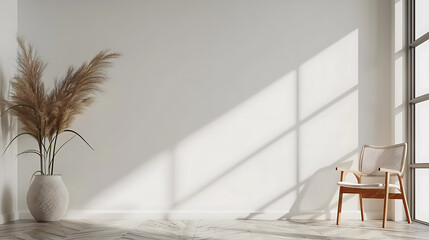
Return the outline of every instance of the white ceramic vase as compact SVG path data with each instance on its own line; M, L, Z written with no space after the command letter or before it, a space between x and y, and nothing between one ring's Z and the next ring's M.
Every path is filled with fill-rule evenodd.
M61 175L35 175L33 180L29 188L27 195L27 205L31 213L35 220L40 222L49 221L56 221L61 220L65 213L68 207L69 200L69 196L67 188L62 180Z

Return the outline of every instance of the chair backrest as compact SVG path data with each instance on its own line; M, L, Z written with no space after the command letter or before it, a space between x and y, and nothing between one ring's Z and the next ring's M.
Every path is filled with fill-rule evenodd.
M359 165L359 170L366 175L373 176L380 176L385 173L379 171L379 168L385 168L399 171L403 173L407 151L407 145L408 144L404 143L397 144L388 146L380 146L364 145L361 151Z

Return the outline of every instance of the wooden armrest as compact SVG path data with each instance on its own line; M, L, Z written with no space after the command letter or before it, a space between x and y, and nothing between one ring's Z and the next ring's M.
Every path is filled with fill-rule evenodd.
M353 173L353 175L357 178L355 179L359 182L357 183L361 183L361 178L363 174L362 172L357 171L349 169L345 169L337 167L336 168L337 171L341 171L340 181L343 181L346 174L349 173Z
M354 170L341 168L337 167L336 168L337 171L341 171L346 173L350 173L349 172L354 174L358 176L362 176L363 174L362 172Z
M388 173L401 175L403 174L399 171L385 168L379 168L379 171L384 172L388 172Z

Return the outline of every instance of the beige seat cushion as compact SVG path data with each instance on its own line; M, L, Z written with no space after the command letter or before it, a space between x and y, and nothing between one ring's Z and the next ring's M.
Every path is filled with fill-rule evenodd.
M381 183L364 183L358 184L360 183L344 182L338 182L337 184L340 186L352 188L367 189L383 189L385 188L385 184ZM389 184L389 188L394 188L399 190L400 192L400 187L394 184Z

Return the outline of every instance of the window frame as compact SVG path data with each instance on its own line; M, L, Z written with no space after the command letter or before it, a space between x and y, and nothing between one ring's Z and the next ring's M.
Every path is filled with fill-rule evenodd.
M415 98L415 48L424 43L429 42L429 32L425 33L417 39L415 39L415 0L408 0L407 5L407 53L408 83L407 99L408 111L408 131L409 153L408 160L409 158L408 171L408 194L410 202L411 217L413 221L429 225L429 223L418 219L416 219L415 198L415 169L429 169L429 163L415 163L415 105L429 100L429 92Z

